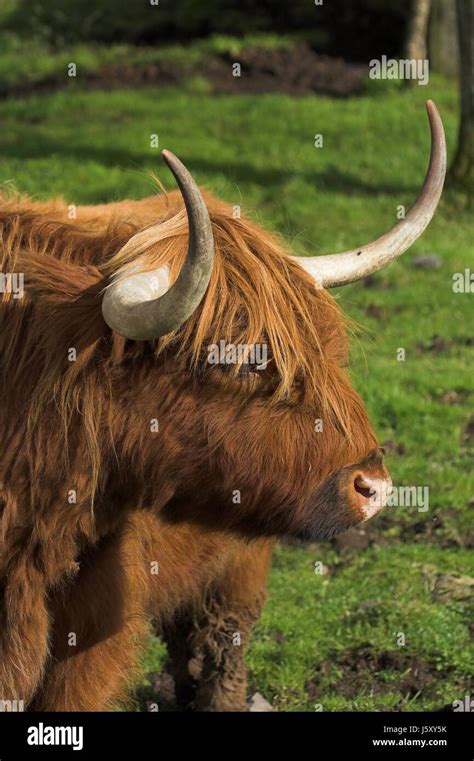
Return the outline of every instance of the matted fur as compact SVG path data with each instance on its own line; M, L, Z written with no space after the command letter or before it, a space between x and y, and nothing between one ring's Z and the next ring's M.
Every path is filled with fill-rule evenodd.
M128 221L108 219L89 219L87 226L64 222L66 211L63 202L36 205L24 198L1 201L0 225L3 229L2 272L21 271L25 277L26 299L19 305L8 293L2 296L14 311L0 337L5 382L12 387L34 380L31 396L30 424L41 418L44 404L55 398L62 417L66 445L71 412L80 408L92 455L93 483L97 484L100 462L100 450L96 388L89 381L94 372L87 372L100 361L102 378L112 373L123 358L142 354L144 345L131 343L114 334L112 343L105 338L110 331L103 322L100 309L101 294L112 274L123 273L138 262L145 271L169 263L172 281L179 273L187 248L187 220L179 194L172 194L155 200L156 224L138 232L132 218ZM267 402L308 404L324 416L332 416L350 440L354 433L347 397L340 393L341 368L347 349L343 318L336 303L324 290L316 289L313 281L286 253L280 241L245 219L234 219L230 207L205 194L212 223L215 245L215 266L203 304L182 328L154 343L155 354L173 352L183 360L183 366L193 372L208 372L207 347L222 340L235 344L269 343L276 381ZM77 360L69 362L66 354L71 346L77 350ZM33 313L25 333L22 325L33 304Z

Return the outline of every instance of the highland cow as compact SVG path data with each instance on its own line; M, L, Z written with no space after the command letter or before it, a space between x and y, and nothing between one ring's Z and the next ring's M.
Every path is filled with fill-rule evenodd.
M77 219L69 220L65 202L2 198L0 215L3 282L1 346L1 476L4 500L0 526L0 700L23 700L31 710L105 710L125 699L134 681L139 655L154 624L167 641L180 701L201 710L238 710L246 708L245 648L263 603L273 544L283 536L322 541L369 518L382 507L390 479L364 406L348 379L346 323L326 288L357 280L391 262L419 236L434 214L445 175L445 149L442 123L433 104L427 104L433 140L430 165L421 194L404 219L376 242L348 253L292 259L278 240L244 218L235 219L229 206L200 191L183 165L169 152L163 154L181 190L164 196L77 209ZM266 345L268 358L257 367L240 351L237 363L209 363L207 350L223 341L232 346ZM13 273L24 275L24 298L7 286Z

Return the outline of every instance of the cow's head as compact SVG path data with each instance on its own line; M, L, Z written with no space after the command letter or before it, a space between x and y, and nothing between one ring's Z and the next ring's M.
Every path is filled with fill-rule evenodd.
M385 503L391 481L363 404L347 376L347 343L345 323L334 300L324 289L353 282L389 264L416 240L432 218L441 193L445 171L445 147L442 123L433 103L427 103L432 136L431 160L421 194L403 219L377 241L348 252L327 256L291 258L282 251L271 236L244 220L234 219L229 208L214 201L206 202L185 167L170 152L163 155L178 183L188 212L140 232L126 245L102 302L103 317L115 334L152 347L153 372L142 379L139 368L124 383L125 404L132 406L135 418L156 418L157 435L140 438L140 457L149 464L150 503L155 500L154 490L162 493L165 512L174 520L196 520L211 527L236 529L251 534L293 535L305 539L327 538L373 516ZM154 256L137 257L137 251L146 251L155 242Z

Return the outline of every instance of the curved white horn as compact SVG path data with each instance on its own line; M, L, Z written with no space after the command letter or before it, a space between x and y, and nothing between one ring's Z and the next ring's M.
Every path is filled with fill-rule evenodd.
M167 266L152 271L120 276L106 288L102 302L102 312L105 321L113 330L125 337L134 340L150 340L171 332L184 323L199 305L207 289L213 268L214 248L212 229L208 211L201 194L191 175L178 158L168 151L163 151L162 156L175 178L182 194L187 212L189 228L188 252L180 273L174 284L170 288Z
M426 104L431 132L431 152L428 170L421 190L417 199L404 218L397 223L386 233L368 245L344 253L306 257L294 257L308 273L314 277L318 286L327 288L339 286L354 282L369 275L386 266L406 251L423 232L432 219L442 192L446 170L446 146L443 125L435 104L430 99Z

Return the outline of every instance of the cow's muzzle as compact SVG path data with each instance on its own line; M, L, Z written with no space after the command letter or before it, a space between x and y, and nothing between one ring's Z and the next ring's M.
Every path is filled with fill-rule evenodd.
M353 471L349 473L347 481L347 497L351 510L360 521L366 521L378 513L387 504L388 498L393 488L390 476L382 458L383 451L379 448L372 451L367 459L359 466L355 466Z
M370 519L386 505L392 489L392 482L387 469L383 462L383 449L376 447L364 459L355 464L343 467L324 482L311 497L305 513L304 526L290 535L304 541L317 541L330 539L336 535Z

